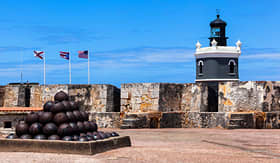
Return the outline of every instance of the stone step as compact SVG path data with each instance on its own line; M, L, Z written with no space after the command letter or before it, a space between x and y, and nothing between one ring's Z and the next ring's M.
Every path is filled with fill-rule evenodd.
M241 127L243 126L245 121L241 119L230 119L229 122L230 125L237 125Z
M242 114L231 114L231 119L246 119L253 118L253 115L250 113L244 113Z

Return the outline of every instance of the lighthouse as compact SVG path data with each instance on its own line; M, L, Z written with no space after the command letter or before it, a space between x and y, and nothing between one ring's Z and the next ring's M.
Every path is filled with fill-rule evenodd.
M196 82L202 82L208 85L208 111L213 112L218 111L218 83L228 81L239 81L238 59L241 54L241 42L238 40L234 46L227 46L227 41L228 37L226 37L226 29L227 23L220 18L220 14L218 12L216 19L210 22L210 30L209 45L211 45L207 47L203 47L198 40L196 46L195 58L196 60Z

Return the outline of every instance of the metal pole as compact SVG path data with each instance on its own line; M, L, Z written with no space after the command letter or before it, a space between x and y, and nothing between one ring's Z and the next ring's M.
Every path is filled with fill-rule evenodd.
M71 60L70 51L69 54L69 84L71 84Z
M88 84L90 84L90 55L88 50Z

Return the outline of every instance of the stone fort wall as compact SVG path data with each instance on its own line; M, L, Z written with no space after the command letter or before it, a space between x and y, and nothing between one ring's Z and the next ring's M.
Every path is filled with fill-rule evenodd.
M44 86L33 84L19 84L3 86L0 87L0 107L9 107L26 106L26 87L30 90L29 107L42 107L44 101L51 100L56 92L62 90L68 93L71 99L80 103L83 110L90 111L90 120L96 120L100 127L118 128L119 127L125 128L162 127L201 127L210 128L214 127L229 128L238 126L242 128L254 128L258 127L269 128L280 128L280 113L280 82L266 81L250 81L246 82L220 82L218 90L218 112L208 112L208 86L202 83L189 83L185 84L169 83L140 83L122 84L120 89L112 85L101 84L93 85L48 85ZM256 124L262 121L262 124Z

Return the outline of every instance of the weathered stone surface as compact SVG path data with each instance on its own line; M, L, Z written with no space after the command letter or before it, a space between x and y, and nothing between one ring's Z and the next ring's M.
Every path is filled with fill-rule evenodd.
M215 127L221 128L225 128L227 120L227 115L226 113L212 112L186 112L185 115L185 122L184 127L189 128L217 128Z
M24 117L29 113L27 112L1 112L0 115L0 132L3 133L7 134L8 133L13 132L15 131L15 127L16 125L19 121L24 119ZM5 128L5 123L11 123L11 128Z
M8 85L5 88L4 105L4 107L13 107L18 105L19 88L18 86Z
M0 107L3 107L4 105L5 91L5 86L0 86Z
M185 118L185 113L183 112L171 112L167 113L162 113L162 115L160 119L160 128L180 128L184 127L183 124L184 126Z
M219 83L219 112L228 112L233 111L231 112L258 111L262 111L266 112L273 111L280 111L280 82L262 81L255 82L253 81L246 82L231 82Z
M89 120L91 121L95 121L97 123L98 127L103 128L119 128L120 126L120 112L90 112L89 116Z

